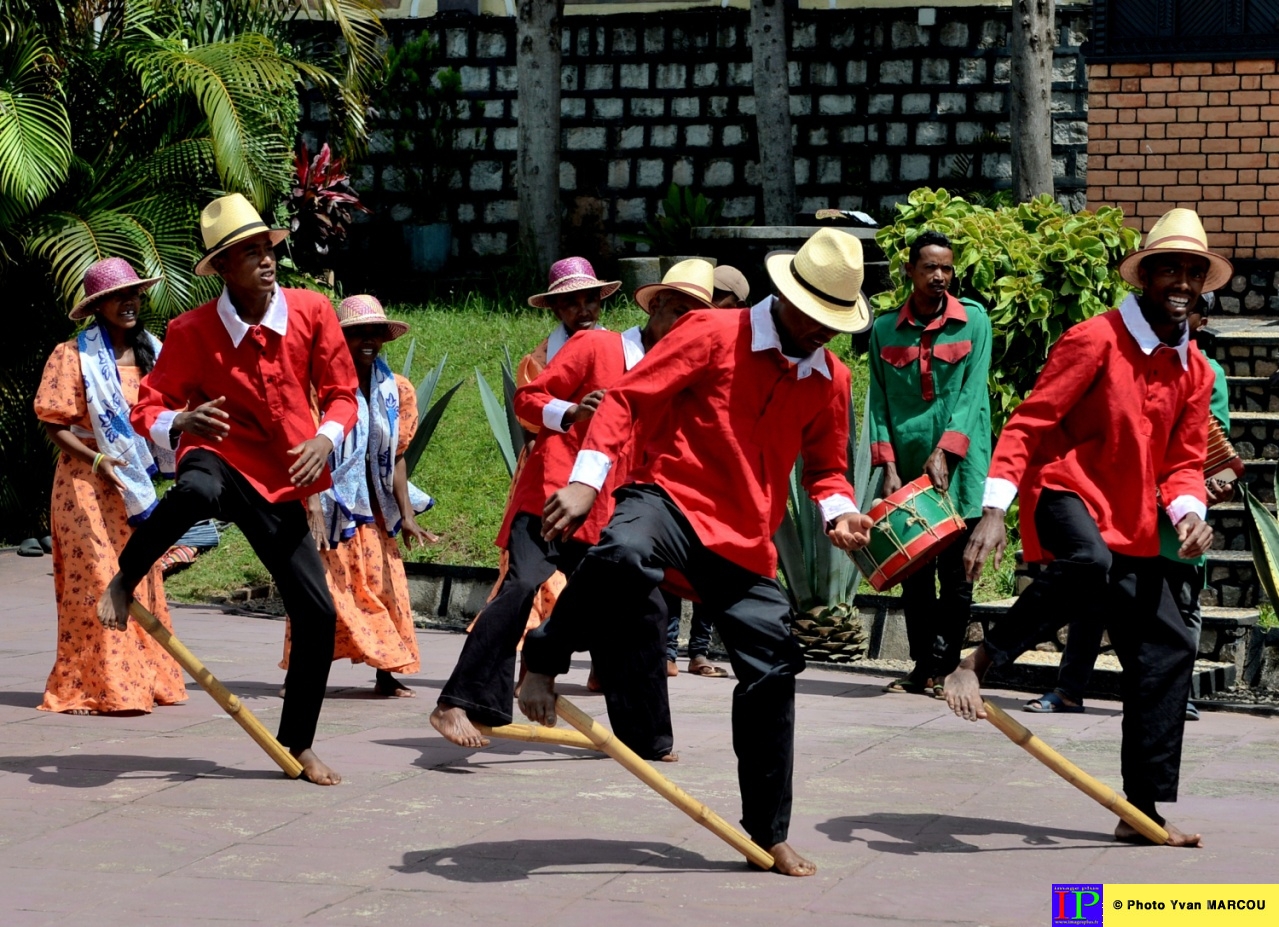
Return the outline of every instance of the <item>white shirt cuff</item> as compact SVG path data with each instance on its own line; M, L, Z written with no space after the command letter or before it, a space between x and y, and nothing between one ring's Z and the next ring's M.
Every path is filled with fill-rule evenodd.
M1013 483L1002 478L988 477L985 482L982 504L984 508L996 508L1007 511L1017 495L1017 486Z
M859 511L855 503L845 495L837 494L823 499L818 503L825 523L829 523L834 519L844 514L855 513Z
M592 487L598 491L602 489L613 462L603 453L590 450L580 450L577 455L574 466L569 477L569 482L583 483Z
M1191 495L1183 495L1174 499L1167 507L1166 511L1173 525L1177 525L1186 515L1193 513L1197 515L1202 519L1206 519L1206 504Z
M543 409L542 418L543 426L553 431L562 433L566 430L563 426L564 415L574 404L561 399L551 399Z
M174 419L178 413L167 409L158 415L150 430L150 439L156 447L167 450L174 450L170 437Z
M344 437L345 431L341 424L333 421L326 421L320 425L317 431L317 437L322 435L329 438L335 450L340 447Z

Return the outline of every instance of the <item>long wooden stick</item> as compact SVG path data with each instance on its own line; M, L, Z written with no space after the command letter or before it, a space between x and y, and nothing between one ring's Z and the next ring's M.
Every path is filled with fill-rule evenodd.
M1041 740L1028 729L989 701L984 701L984 707L989 721L1012 741L1020 746L1058 775L1115 814L1154 844L1163 845L1168 842L1169 834L1165 829L1109 787L1080 769Z
M136 600L130 604L130 614L252 738L290 778L298 778L303 772L302 764L268 731L239 699L232 693L151 613Z
M587 736L574 730L559 728L550 728L540 725L509 724L492 727L476 723L475 728L484 735L523 742L552 744L596 750L596 745Z
M663 776L588 714L583 712L560 695L556 700L556 712L583 734L600 750L606 753L655 791L745 856L752 863L765 870L772 869L775 861L771 855L733 827L704 804L690 796Z

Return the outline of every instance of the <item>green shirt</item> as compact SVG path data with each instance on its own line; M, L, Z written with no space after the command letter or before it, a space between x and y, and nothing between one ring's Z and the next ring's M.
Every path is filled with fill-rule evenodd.
M870 384L868 423L874 466L893 460L904 483L922 476L925 461L939 447L961 458L951 471L949 492L963 518L979 518L983 491L991 456L991 420L987 380L991 354L991 325L983 306L970 300L960 300L947 293L944 311L926 323L914 318L909 300L898 312L881 315L873 325L869 348Z

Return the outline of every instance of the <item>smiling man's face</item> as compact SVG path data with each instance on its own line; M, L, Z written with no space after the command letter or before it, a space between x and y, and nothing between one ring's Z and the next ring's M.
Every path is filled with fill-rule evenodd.
M1179 324L1186 320L1192 308L1196 305L1203 288L1210 267L1208 259L1191 254L1173 252L1166 254L1156 254L1145 258L1138 267L1138 278L1143 287L1142 301L1149 312L1165 317L1168 323Z

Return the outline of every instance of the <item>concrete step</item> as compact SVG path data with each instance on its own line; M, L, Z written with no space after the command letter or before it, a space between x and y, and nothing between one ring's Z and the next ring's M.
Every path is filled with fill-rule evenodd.
M1231 420L1230 439L1238 454L1245 459L1279 460L1279 412L1257 411L1232 411Z
M1208 554L1207 565L1207 587L1204 600L1214 605L1237 608L1252 608L1268 600L1257 577L1252 552L1245 550L1211 550Z
M1261 411L1279 413L1279 390L1270 390L1270 377L1258 376L1227 376L1229 403L1233 415L1235 411L1245 411L1252 412Z

